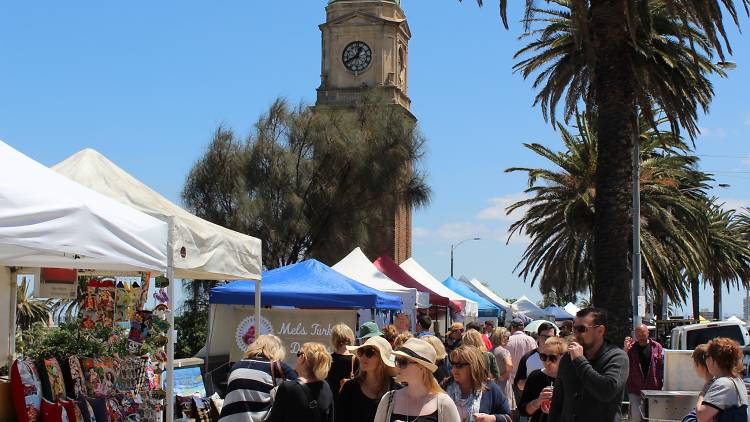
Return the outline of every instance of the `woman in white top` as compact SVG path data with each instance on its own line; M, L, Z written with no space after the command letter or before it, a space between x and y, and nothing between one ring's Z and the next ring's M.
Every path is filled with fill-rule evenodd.
M396 364L398 368L398 380L407 385L404 389L388 392L380 401L374 422L460 422L458 411L453 401L441 388L432 374L437 368L435 364L436 358L435 349L423 339L411 338L393 353L396 357Z

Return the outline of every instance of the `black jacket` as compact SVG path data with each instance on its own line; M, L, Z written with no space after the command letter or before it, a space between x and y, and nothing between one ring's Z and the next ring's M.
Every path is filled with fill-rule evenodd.
M605 342L595 357L590 362L583 355L572 362L569 354L565 354L561 360L557 378L554 385L553 399L548 422L617 422L621 421L620 409L629 373L629 360L625 352L609 343Z

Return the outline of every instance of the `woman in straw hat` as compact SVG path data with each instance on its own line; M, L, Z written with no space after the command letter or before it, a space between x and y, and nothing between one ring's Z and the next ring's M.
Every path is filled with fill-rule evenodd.
M376 411L381 399L385 393L400 387L393 378L397 372L393 358L390 343L382 337L376 336L368 338L360 347L348 347L348 349L356 354L359 362L359 373L355 378L348 381L341 387L336 407L335 418L337 422L356 421L370 422L374 420Z
M511 421L510 410L505 394L496 383L487 380L488 375L483 353L476 347L464 345L451 352L450 356L451 364L451 377L446 386L446 392L456 404L462 422L480 422Z
M331 358L324 345L316 342L309 342L303 344L297 355L296 369L300 377L294 381L285 381L279 385L268 420L274 422L319 421L326 422L334 422L334 412L333 397L328 384L325 380L331 365Z
M431 335L427 335L420 338L431 344L436 352L436 366L439 368L432 374L440 384L450 377L450 369L448 361L448 355L442 342L435 336Z
M418 422L460 422L459 414L453 401L440 387L432 374L437 370L435 349L426 341L412 337L400 348L392 353L396 356L396 362L398 369L398 379L407 385L403 389L387 393L380 401L375 418L375 422L393 422L397 421Z

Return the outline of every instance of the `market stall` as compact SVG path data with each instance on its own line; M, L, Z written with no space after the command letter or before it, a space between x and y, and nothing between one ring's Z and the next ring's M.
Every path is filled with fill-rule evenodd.
M93 149L84 149L52 167L55 171L116 201L168 222L168 285L166 291L169 323L173 328L174 322L173 304L175 279L225 280L241 278L255 280L255 291L260 293L261 265L261 241L256 238L235 232L197 217L170 201L130 175ZM167 351L168 358L167 373L167 391L173 391L174 379L173 371L175 331L170 329ZM255 304L256 319L260 318L260 294L253 298L248 298L246 304ZM167 407L168 422L174 412L173 394L168 394Z
M0 295L3 299L2 313L8 316L1 329L2 361L14 360L15 346L17 273L31 272L40 267L60 267L72 269L85 269L88 274L106 272L135 274L164 273L168 268L167 244L168 225L164 222L121 204L70 180L18 152L0 141ZM47 355L35 362L22 356L10 366L11 382L17 417L21 422L35 422L42 412L60 418L69 411L80 410L79 403L67 399L72 395L89 405L88 394L99 410L118 409L123 402L108 395L116 389L132 392L133 384L123 385L125 381L143 381L142 373L133 370L133 377L117 376L111 365L106 378L93 378L104 374L104 361L71 356L66 373L62 371L58 359ZM111 310L114 318L117 285L103 287L92 300ZM152 406L134 406L131 399L127 412L152 411ZM134 295L130 310L134 313L142 296ZM75 384L70 388L62 381L66 375ZM114 324L113 319L102 318L100 324ZM142 402L148 404L153 397L145 396ZM88 369L87 376L81 370L82 365Z
M518 309L518 313L524 316L533 320L540 319L545 319L547 315L545 311L534 303L524 295L519 298L513 303Z
M449 298L453 303L457 303L461 308L456 319L468 318L472 319L478 317L478 309L476 301L467 298L453 291L442 284L418 263L414 258L411 258L400 264L400 267L409 275L422 284L440 294Z
M402 301L402 307L396 321L407 326L401 328L415 332L416 328L416 310L430 308L429 293L419 291L415 288L405 287L393 281L375 267L358 246L344 258L331 268L364 285L376 290L401 297ZM368 319L364 310L360 310L360 320ZM380 327L387 321L377 321Z
M265 310L259 324L255 324L254 318L246 304L255 295L254 282L240 280L210 289L211 314L206 352L207 356L228 355L233 362L239 359L247 346L258 334L276 334L285 341L287 359L293 360L301 344L306 341L317 341L329 345L331 327L340 321L352 327L357 327L357 309L400 311L402 305L401 298L368 287L338 272L314 259L309 260L268 271L263 273L262 303L273 308ZM277 307L297 309L272 309ZM223 327L219 331L214 327Z
M443 281L443 285L460 295L477 303L478 317L487 318L495 318L495 326L497 323L497 319L501 314L502 309L481 296L468 286L452 277L449 277Z
M572 320L576 317L567 311L563 308L555 305L551 305L543 309L548 318L554 318L555 321Z
M481 281L476 278L469 280L468 278L461 276L458 280L473 288L475 292L479 294L483 297L502 309L504 310L505 322L509 322L515 313L516 312L516 308L491 290Z

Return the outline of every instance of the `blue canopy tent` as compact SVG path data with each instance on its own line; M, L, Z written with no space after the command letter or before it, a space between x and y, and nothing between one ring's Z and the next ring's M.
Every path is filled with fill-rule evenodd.
M446 287L464 297L473 301L477 302L478 308L478 317L496 317L500 316L502 310L479 294L474 289L467 285L452 277L449 277L441 283L446 286Z
M265 306L291 306L303 308L361 308L387 310L399 310L402 305L400 297L386 294L361 284L347 277L314 259L308 260L262 273L261 303ZM211 304L252 305L254 303L255 281L239 280L211 289L209 300Z
M551 305L543 309L547 315L553 316L557 320L573 320L575 317L569 313L564 309L555 305Z

